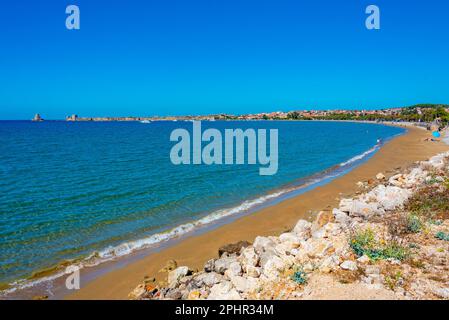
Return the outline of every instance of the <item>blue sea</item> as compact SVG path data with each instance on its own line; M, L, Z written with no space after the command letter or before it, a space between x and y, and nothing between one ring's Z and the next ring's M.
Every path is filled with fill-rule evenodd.
M216 128L223 132L225 128L279 129L279 170L274 176L259 176L259 165L173 165L170 160L170 133L177 128L192 130L192 122L169 122L163 121L146 124L135 122L62 122L0 121L0 283L9 283L28 278L35 272L56 266L67 261L82 261L97 263L125 255L137 250L153 246L229 216L238 215L275 199L300 187L313 177L314 181L331 172L342 172L367 159L379 148L379 144L405 131L399 128L365 123L305 121L228 121L202 122L203 129Z

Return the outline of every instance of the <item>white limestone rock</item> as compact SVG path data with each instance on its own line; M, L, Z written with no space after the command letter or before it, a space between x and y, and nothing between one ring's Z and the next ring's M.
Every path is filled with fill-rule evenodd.
M339 266L344 270L356 271L358 269L356 261L346 260Z
M260 277L261 273L261 268L259 267L252 266L248 265L245 271L249 278L250 277L256 278Z
M255 240L253 246L257 254L259 254L259 255L264 252L274 252L274 247L276 244L273 240L267 237L258 236Z
M250 267L248 266L256 267L259 261L259 257L256 252L254 248L255 247L250 246L243 249L238 259L244 269Z
M245 293L250 293L258 289L260 285L260 280L256 278L252 277L248 277L248 278L240 276L232 276L230 280L233 285L238 292Z
M168 278L168 282L169 286L173 286L173 285L177 284L180 279L181 278L185 276L189 273L189 268L186 266L181 266L170 272L169 271Z
M306 239L310 238L311 234L312 223L308 222L310 221L302 220L302 219L298 221L294 228L292 232L301 239L308 240Z
M219 283L214 285L210 290L210 295L206 298L209 300L239 300L242 298L241 297L230 281L223 281Z
M332 212L334 216L335 220L335 222L346 226L350 224L351 220L351 219L348 215L348 214L339 209L335 208L334 208Z
M273 255L264 265L262 269L262 273L268 278L271 279L275 279L279 274L279 272L284 270L285 268L284 262L280 257Z
M357 217L368 218L375 215L382 215L386 212L381 207L380 209L378 204L374 202L370 203L367 203L361 200L357 199L343 199L340 205L340 211L348 212L351 217Z
M228 268L224 273L226 277L230 278L233 276L238 276L242 275L242 268L239 262L235 261L231 263Z
M439 297L445 299L449 299L449 288L434 288L433 291L434 294Z
M388 210L392 210L403 206L403 205L408 199L411 195L411 191L407 189L403 189L395 186L389 186L385 187L384 185L379 185L375 188L365 196L365 199L374 199L383 209Z
M197 287L201 287L205 286L210 287L218 283L224 279L223 275L219 274L215 272L208 272L206 273L201 273L197 275L195 275L193 279L195 282Z
M226 253L224 253L219 259L215 260L214 265L214 271L221 274L225 274L223 273L229 268L232 263L237 261L237 257L234 255L229 255Z

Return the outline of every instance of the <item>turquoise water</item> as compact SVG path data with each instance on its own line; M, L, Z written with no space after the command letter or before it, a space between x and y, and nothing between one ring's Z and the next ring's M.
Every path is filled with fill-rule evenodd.
M403 129L371 124L332 122L218 122L202 122L203 129L211 127L223 130L227 128L275 128L279 130L279 170L275 176L259 176L259 165L195 165L175 166L170 162L169 153L174 143L169 141L170 132L176 128L192 129L192 122L154 122L147 124L136 122L110 122L104 123L82 122L56 122L0 121L0 282L8 282L30 276L32 272L53 266L63 261L87 256L97 251L96 257L107 259L177 236L198 226L227 215L236 214L275 196L309 176L368 156L379 139L384 140L401 133ZM162 233L182 224L168 235Z

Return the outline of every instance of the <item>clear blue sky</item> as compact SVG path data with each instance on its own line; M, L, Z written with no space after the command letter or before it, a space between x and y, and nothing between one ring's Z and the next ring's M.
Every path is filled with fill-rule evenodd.
M157 0L127 1L105 0L33 1L13 0L0 3L0 119L28 119L38 112L45 118L60 119L73 113L83 116L109 116L226 113L243 113L311 108L368 108L398 106L423 102L449 103L449 0L410 1L400 0L341 0L335 1L313 0ZM79 5L81 12L81 31L70 31L65 28L65 7L70 4ZM379 5L381 12L381 31L370 31L365 28L365 7L370 4Z

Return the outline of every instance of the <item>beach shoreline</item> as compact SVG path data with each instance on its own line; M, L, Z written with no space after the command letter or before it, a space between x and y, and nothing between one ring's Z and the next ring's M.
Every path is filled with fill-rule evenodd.
M329 209L341 198L357 192L356 182L370 180L379 172L383 172L387 177L393 175L396 171L443 151L447 151L449 147L442 142L435 142L423 141L431 136L430 132L412 126L406 125L408 132L388 142L371 158L348 173L326 184L315 188L307 192L239 218L229 223L207 232L189 237L171 246L163 248L159 251L137 258L123 266L114 268L92 280L75 292L56 298L75 299L127 299L129 293L145 277L153 277L158 281L165 280L166 274L158 272L169 260L175 259L179 265L187 265L194 268L200 268L209 259L217 256L218 248L224 245L244 240L252 242L256 236L265 235L277 235L292 228L295 222L300 218L312 220L319 211ZM83 269L80 276L83 277Z

